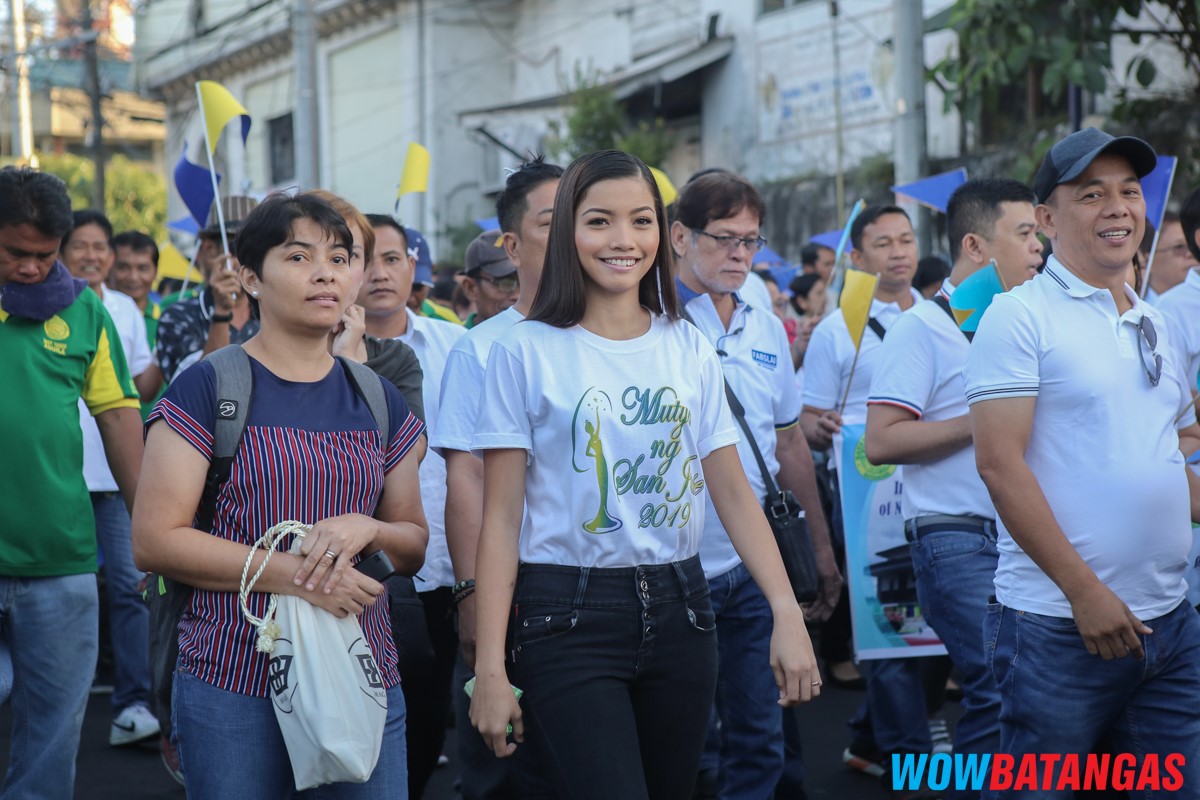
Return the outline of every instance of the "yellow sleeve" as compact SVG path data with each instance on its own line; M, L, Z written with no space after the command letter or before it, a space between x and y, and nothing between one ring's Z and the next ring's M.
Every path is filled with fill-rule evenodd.
M139 396L129 372L127 363L119 337L116 332L115 326L106 310L100 308L102 318L95 352L86 372L82 398L93 416L108 410L121 407L140 408Z

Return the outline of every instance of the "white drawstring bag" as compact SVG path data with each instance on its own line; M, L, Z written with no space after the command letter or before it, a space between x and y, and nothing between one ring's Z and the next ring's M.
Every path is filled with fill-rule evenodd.
M263 618L254 617L246 601L281 539L290 534L297 534L291 550L296 554L309 526L292 520L275 525L255 543L242 574L240 593L241 612L258 630L256 649L269 655L269 690L293 771L297 791L339 782L363 783L369 779L378 761L387 714L387 698L380 671L366 641L356 615L340 618L300 597L272 594ZM261 546L267 554L256 572L248 578L253 554Z

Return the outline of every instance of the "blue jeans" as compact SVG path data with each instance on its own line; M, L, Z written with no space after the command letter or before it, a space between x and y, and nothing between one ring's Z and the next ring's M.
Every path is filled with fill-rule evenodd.
M7 800L26 798L69 798L73 796L80 733L98 652L98 599L95 575L87 574L44 578L0 577L0 703L12 700L14 720L8 770L0 794Z
M732 569L709 580L712 607L717 619L718 651L718 680L713 722L720 719L720 731L710 724L702 763L706 769L719 769L721 774L719 797L723 800L738 798L771 800L784 767L783 715L778 703L778 690L770 664L770 641L773 629L773 616L769 605L744 565L740 563Z
M857 736L872 736L878 750L887 753L928 753L933 749L929 731L924 672L926 659L919 657L863 661L860 666L866 675L867 699L848 723Z
M294 797L304 800L404 800L408 797L405 736L405 708L403 694L398 685L387 691L388 710L379 759L370 779L365 784L345 783L330 784L295 793L291 764L271 700L222 690L183 670L176 670L172 698L172 721L189 800L290 800Z
M119 492L91 492L91 499L95 517L97 541L104 562L112 644L116 671L112 704L114 715L134 704L149 705L151 686L149 663L149 611L137 588L143 574L133 563L131 544L131 522L124 500Z
M980 532L936 531L918 538L910 546L916 578L919 602L925 619L933 628L945 645L954 664L962 672L963 712L955 728L954 753L994 753L999 745L1000 727L1000 696L984 650L983 627L989 598L994 592L993 583L998 557L995 539ZM948 797L979 797L978 793L946 791Z
M1127 657L1107 661L1088 653L1073 619L1044 616L992 604L988 608L984 639L1001 696L1001 752L1013 754L1019 760L1023 754L1078 754L1082 760L1106 731L1111 734L1117 752L1133 753L1140 762L1146 754L1184 753L1183 793L1138 791L1138 798L1196 797L1200 791L1200 667L1200 616L1184 601L1174 611L1144 623L1155 632L1141 637L1146 659ZM989 798L1071 799L1072 792L1039 790L988 793Z
M668 564L606 569L522 564L517 577L511 632L511 681L523 690L524 747L529 748L553 790L552 797L570 797L576 800L691 800L715 690L717 658L716 626L707 584L698 557ZM523 787L522 798L535 796Z

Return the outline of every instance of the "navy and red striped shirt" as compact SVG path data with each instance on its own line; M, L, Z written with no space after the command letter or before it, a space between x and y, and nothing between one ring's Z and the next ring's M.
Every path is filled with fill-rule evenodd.
M308 384L282 380L251 357L254 390L243 440L234 460L229 477L218 493L212 535L250 546L276 523L293 519L310 525L327 518L350 513L373 515L383 488L385 474L397 465L424 432L425 425L410 412L400 392L382 379L389 411L389 428L386 450L368 405L356 392L341 365L336 363L325 378ZM256 631L240 612L237 593L197 589L180 623L179 648L180 668L223 690L261 697L268 697L267 655L255 650ZM200 362L186 370L172 383L147 420L147 426L163 420L208 459L212 457L215 410L215 374L210 364ZM358 619L388 688L400 682L386 601L368 607ZM252 612L261 618L267 607L268 594L254 591L248 600ZM278 547L282 552L291 548L290 536Z

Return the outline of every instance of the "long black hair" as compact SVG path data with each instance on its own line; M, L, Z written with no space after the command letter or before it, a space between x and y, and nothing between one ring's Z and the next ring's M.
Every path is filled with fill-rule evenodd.
M678 304L674 283L673 257L666 214L660 192L648 167L636 157L620 151L608 150L585 155L575 160L564 172L556 194L546 257L538 291L528 318L561 328L574 326L582 319L586 304L584 272L575 244L576 212L588 190L598 182L637 177L645 182L653 198L660 239L653 267L643 277L639 286L639 303L653 312L664 314L672 319L679 319Z

